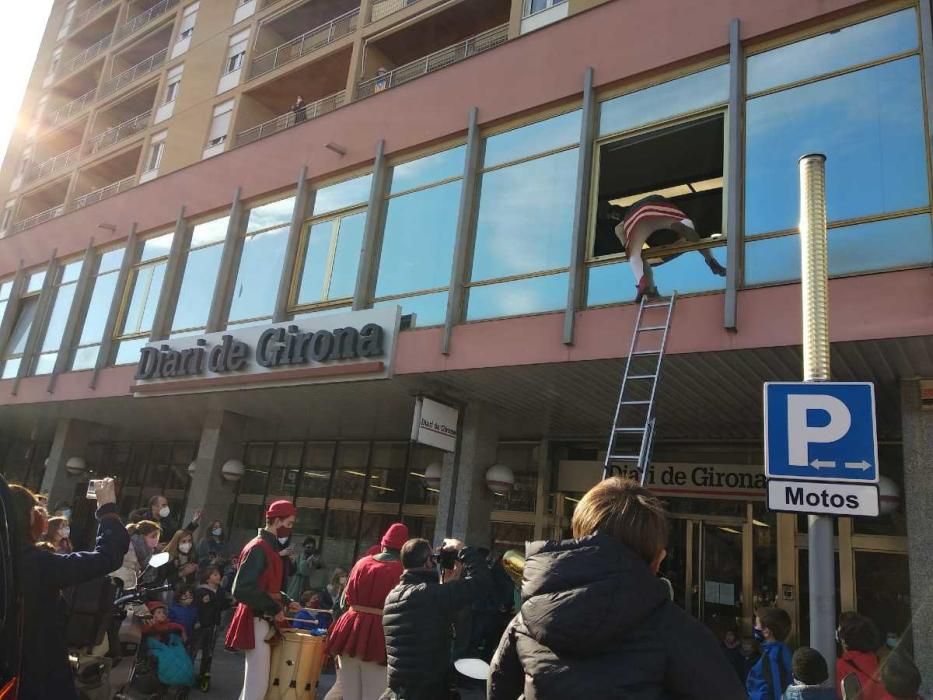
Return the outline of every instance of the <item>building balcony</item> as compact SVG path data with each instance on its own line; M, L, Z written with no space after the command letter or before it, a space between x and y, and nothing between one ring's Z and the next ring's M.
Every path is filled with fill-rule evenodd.
M504 24L469 38L454 45L445 48L359 83L356 98L361 99L390 88L397 86L499 46L508 41L508 24Z
M113 35L113 41L115 43L134 33L179 4L180 0L162 0L142 13L136 15L117 27Z
M53 218L60 216L64 213L65 209L64 205L59 205L33 215L27 218L15 222L13 226L13 232L18 233L24 230L45 222Z
M80 146L75 146L40 163L37 163L29 167L23 179L24 183L30 183L66 169L76 164L80 157Z
M128 69L116 75L106 82L102 84L99 90L99 96L102 98L106 97L131 84L140 77L153 71L160 67L166 60L169 50L165 48Z
M95 18L107 8L113 5L116 0L99 0L75 16L72 22L72 33L73 33Z
M43 124L46 128L51 129L56 127L79 115L93 103L98 88L94 88L89 91L65 104L44 116L42 120Z
M61 63L55 73L56 79L71 74L85 66L93 60L99 57L111 44L112 35L107 35L71 58Z
M85 147L85 153L89 155L127 139L147 128L151 120L152 110L147 111L129 119L96 135L89 140Z
M345 103L345 90L305 105L303 116L293 110L287 112L237 134L235 144L237 146L244 145L279 132L296 125L333 111Z
M136 185L136 176L134 174L116 182L76 197L72 203L70 209L77 210L120 193Z
M353 33L357 27L360 9L357 7L278 46L255 57L252 61L248 79L253 79L274 70L279 67L296 60Z
M372 4L370 16L366 21L367 24L378 21L396 12L421 2L423 0L378 0Z

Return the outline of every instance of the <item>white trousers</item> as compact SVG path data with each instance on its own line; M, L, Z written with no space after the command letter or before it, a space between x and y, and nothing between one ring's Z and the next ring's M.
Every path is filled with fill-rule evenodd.
M629 263L637 285L645 273L644 263L642 258L643 248L649 237L657 230L670 227L674 223L679 222L690 228L695 230L694 224L689 218L681 219L670 217L655 217L641 220L634 228L629 242L625 241L624 224L620 222L616 227L616 234L623 246L627 246L629 250Z
M387 688L387 667L373 662L365 662L347 655L340 655L337 676L338 682L342 688L343 700L379 700Z
M243 688L239 700L263 700L267 692L270 672L271 646L264 640L269 632L269 623L260 618L254 618L254 637L255 643L253 649L245 651L245 666Z

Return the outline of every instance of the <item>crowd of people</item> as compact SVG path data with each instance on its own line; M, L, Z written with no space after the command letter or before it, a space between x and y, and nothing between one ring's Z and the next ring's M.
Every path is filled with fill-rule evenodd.
M272 644L290 629L326 637L326 654L335 660L336 680L327 700L447 700L466 679L457 672L455 660L478 658L490 661L486 691L489 700L545 700L575 697L640 699L673 697L697 700L918 700L921 682L919 671L901 647L887 648L872 620L853 612L841 615L836 636L843 651L834 668L812 647L789 648L793 622L787 612L774 606L756 610L751 640L730 629L722 641L673 602L670 585L658 574L666 553L670 522L660 500L630 479L614 478L597 483L579 502L571 519L572 540L528 543L520 596L501 563L486 550L448 539L436 550L425 539L411 538L403 522L390 525L379 543L356 562L351 571L326 571L315 539L306 537L300 548L291 543L297 512L290 500L268 505L264 527L234 557L220 521L213 521L200 538L201 512L180 528L165 497L155 496L124 525L117 513L113 480L104 480L97 487L97 538L92 551L75 552L70 537L70 505L58 504L51 518L38 497L22 487L12 486L23 564L25 618L20 698L77 698L63 633L67 614L60 592L89 580L110 577L121 588L158 588L142 606L143 636L152 649L184 655L190 667L188 685L209 686L211 663L218 640L245 659L241 700L262 700L268 690ZM157 551L168 553L168 564L155 568L148 564Z

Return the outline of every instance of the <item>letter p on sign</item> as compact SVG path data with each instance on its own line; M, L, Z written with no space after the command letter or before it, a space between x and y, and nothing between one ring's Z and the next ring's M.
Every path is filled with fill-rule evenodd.
M833 443L844 437L849 431L852 423L850 411L842 401L833 396L817 394L810 395L791 395L787 397L787 417L788 461L790 465L804 467L809 465L809 445L816 443ZM828 415L828 421L823 425L812 425L809 419L816 411Z

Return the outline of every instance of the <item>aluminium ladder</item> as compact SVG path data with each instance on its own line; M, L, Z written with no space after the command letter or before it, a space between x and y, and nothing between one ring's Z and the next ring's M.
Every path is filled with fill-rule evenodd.
M623 472L623 466L635 467L641 484L646 486L655 432L655 401L672 315L677 295L675 291L667 300L642 298L636 317L634 330L623 376L604 463L603 479ZM638 349L640 334L660 334L660 343L655 347ZM640 447L636 453L621 451L620 442L627 437L640 439ZM647 310L660 309L658 313L664 315L663 323L642 324ZM631 397L632 391L627 392L631 381L637 397ZM648 367L634 368L632 364L640 362Z

